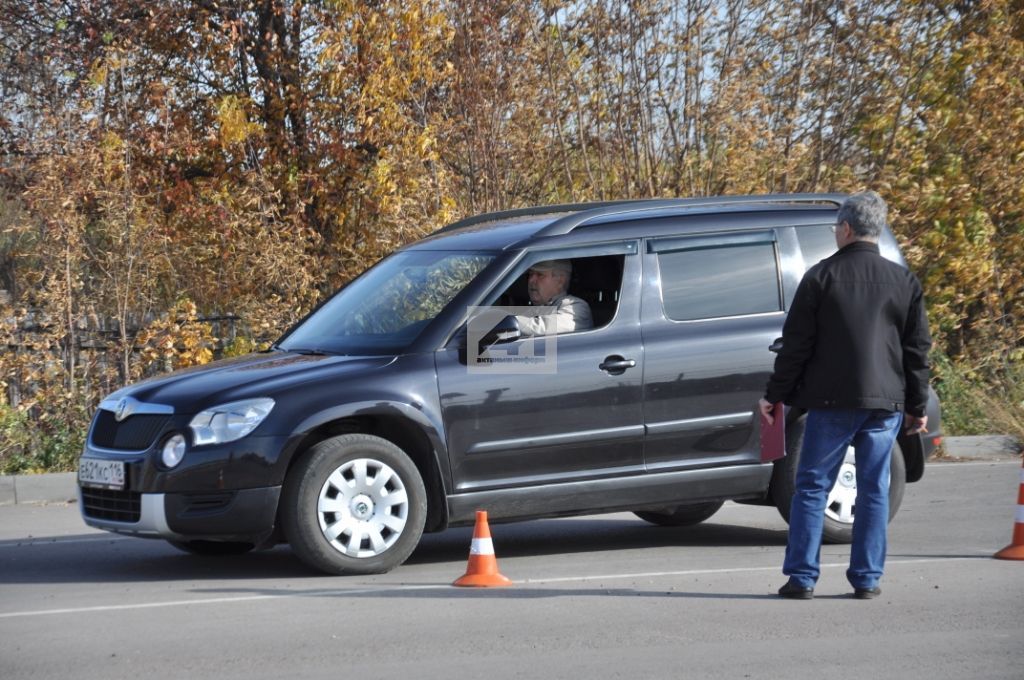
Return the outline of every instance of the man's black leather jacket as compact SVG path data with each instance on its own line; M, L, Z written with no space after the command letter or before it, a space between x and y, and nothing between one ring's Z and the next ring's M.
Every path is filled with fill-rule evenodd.
M928 397L928 353L931 343L920 284L912 272L882 257L875 242L856 241L809 269L798 287L783 329L783 342L764 398L773 403L780 401L802 408L857 408L903 410L915 416L924 415Z

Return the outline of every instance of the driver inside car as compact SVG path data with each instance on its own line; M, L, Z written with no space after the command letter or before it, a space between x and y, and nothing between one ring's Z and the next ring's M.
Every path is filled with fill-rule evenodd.
M536 263L529 268L527 283L531 306L553 308L535 316L516 315L523 337L565 333L593 328L593 321L591 309L586 301L567 292L572 271L572 262L568 260L549 260Z

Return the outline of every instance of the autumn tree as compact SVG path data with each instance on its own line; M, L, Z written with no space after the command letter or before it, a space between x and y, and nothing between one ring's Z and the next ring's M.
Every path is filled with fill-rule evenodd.
M909 243L908 255L921 272L929 295L931 317L944 350L950 354L999 367L1011 357L1019 358L1024 332L1021 319L1024 279L1021 275L1021 256L1024 251L1024 179L1019 171L1024 154L1024 18L1012 3L991 1L961 6L961 14L950 7L935 9L936 21L916 49L927 50L926 57L907 53L894 75L900 98L865 119L864 132L877 177L890 187ZM943 44L940 51L927 45Z
M1024 10L1010 0L840 0L523 0L161 0L0 0L0 289L1 433L23 450L59 433L80 432L95 400L127 379L268 343L331 291L391 251L462 215L526 205L668 196L877 189L891 201L893 229L925 286L943 381L955 373L1000 390L1024 377L1022 177L1024 150ZM232 348L204 318L237 318L240 330Z

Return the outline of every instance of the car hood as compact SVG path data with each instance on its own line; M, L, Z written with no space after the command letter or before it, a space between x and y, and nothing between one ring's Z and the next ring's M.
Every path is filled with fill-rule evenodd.
M194 413L213 405L241 399L269 396L307 383L350 379L390 364L396 359L392 356L378 357L364 357L296 354L282 351L275 351L227 359L200 366L183 369L128 386L110 395L105 401L110 402L129 396L142 402L173 406L176 413Z

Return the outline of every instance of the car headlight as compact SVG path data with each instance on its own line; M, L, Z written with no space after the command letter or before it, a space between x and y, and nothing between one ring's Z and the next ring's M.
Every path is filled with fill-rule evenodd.
M189 425L193 435L193 442L195 446L235 441L249 434L264 420L271 411L275 403L271 398L258 398L219 405L203 411L194 416Z

